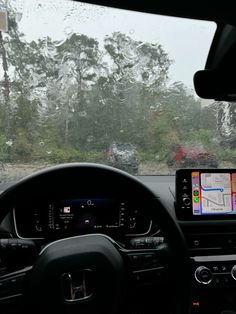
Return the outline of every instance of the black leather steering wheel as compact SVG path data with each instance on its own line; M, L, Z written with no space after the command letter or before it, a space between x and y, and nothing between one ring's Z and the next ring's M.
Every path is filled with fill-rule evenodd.
M20 181L0 195L1 221L7 212L19 203L34 201L41 199L61 199L67 190L73 193L105 194L111 197L120 197L142 203L146 215L159 224L165 236L165 244L161 245L156 248L132 250L126 249L109 236L102 234L91 234L62 239L50 243L45 247L41 251L28 275L28 284L25 293L25 311L37 313L101 313L105 314L132 313L129 300L130 293L135 288L135 284L132 261L133 255L144 253L153 256L160 261L160 269L165 269L168 273L166 277L168 288L168 303L164 309L165 313L185 314L189 313L191 293L191 280L190 263L184 239L181 230L170 213L163 205L156 195L136 178L122 171L107 166L85 163L74 163L53 167L30 176ZM159 310L157 305L157 313L163 313L163 308Z

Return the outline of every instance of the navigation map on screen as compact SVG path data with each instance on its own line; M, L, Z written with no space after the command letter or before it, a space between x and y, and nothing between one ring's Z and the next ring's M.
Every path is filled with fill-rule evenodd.
M194 215L229 214L236 214L236 173L210 173L192 172L192 207Z

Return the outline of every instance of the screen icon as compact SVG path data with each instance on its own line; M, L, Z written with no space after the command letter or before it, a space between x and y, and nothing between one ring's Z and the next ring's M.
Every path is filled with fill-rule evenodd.
M194 197L194 202L197 203L199 202L199 198L198 197Z
M64 207L63 209L63 213L67 214L71 212L71 208L69 207Z

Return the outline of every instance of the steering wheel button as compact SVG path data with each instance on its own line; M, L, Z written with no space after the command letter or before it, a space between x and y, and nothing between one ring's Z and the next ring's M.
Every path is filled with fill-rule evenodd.
M0 242L0 249L2 250L6 250L8 247L9 239L1 239Z
M160 266L160 261L158 259L154 259L153 262L153 267L157 267Z
M129 261L130 259L132 269L134 269L134 270L139 268L140 260L138 255L129 255Z
M16 250L18 248L18 244L16 239L11 239L11 241L9 241L9 245L8 246L10 250Z
M147 254L131 254L130 253L129 258L132 264L133 269L137 270L141 270L147 268L154 268L159 262L159 261L153 253L149 253Z
M153 239L150 237L146 237L145 239L145 243L148 244L152 244L153 243Z
M7 267L0 267L0 276L2 276L6 274L7 272Z

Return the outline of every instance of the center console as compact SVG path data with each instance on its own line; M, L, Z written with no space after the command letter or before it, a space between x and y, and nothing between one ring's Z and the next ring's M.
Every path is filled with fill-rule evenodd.
M230 169L181 169L176 172L176 202L175 207L178 220L186 239L191 257L192 267L193 290L192 311L196 313L218 314L225 310L236 310L236 170Z

